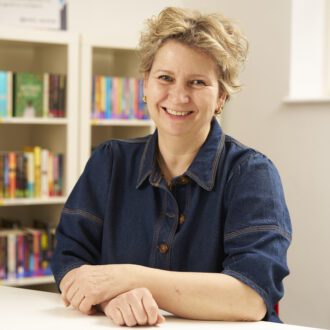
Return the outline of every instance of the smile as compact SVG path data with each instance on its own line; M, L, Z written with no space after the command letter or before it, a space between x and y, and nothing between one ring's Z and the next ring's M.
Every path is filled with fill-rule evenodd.
M192 111L186 111L180 112L182 111L177 111L164 107L162 107L163 110L169 114L175 116L187 116L194 112Z

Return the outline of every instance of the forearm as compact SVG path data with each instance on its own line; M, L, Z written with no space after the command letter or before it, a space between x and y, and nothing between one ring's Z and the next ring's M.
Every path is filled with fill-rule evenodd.
M253 321L262 319L266 312L266 307L261 297L251 288L234 278L225 274L205 273L179 272L167 271L139 266L135 266L137 267L135 287L147 287L151 292L159 307L178 316L191 319L210 320L223 320L232 321L249 320Z

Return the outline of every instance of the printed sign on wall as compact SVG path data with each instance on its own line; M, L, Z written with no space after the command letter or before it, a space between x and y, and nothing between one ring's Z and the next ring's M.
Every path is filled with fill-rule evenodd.
M67 0L0 0L0 25L8 25L22 27L42 28L47 29L66 30L67 26L66 18L67 4Z

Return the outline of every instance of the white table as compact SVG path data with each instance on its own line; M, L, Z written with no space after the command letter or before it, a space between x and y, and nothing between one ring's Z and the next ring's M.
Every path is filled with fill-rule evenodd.
M89 316L84 315L70 307L64 307L59 294L31 290L0 286L0 330L16 330L20 329L27 330L83 330L108 329L112 328L123 329L127 329L127 327L119 327L113 324L111 320L101 314ZM306 330L311 328L297 326L278 324L267 322L213 322L186 320L177 318L171 315L168 315L164 324L157 326L160 329L229 329L242 329L265 330L269 329L290 330ZM155 327L136 327L137 330L148 328L153 330Z

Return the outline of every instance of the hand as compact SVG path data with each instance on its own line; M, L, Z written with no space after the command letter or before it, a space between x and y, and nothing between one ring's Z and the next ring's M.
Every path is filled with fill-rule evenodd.
M62 297L64 302L67 306L71 305L80 311L85 314L91 314L95 312L95 308L93 306L109 300L124 292L129 291L131 288L127 277L124 277L131 272L124 265L100 265L94 266L88 265L84 265L72 270L65 275L60 284L60 288L62 292Z
M156 302L148 289L144 288L137 288L121 294L110 301L102 303L101 306L106 316L113 320L115 324L123 326L124 325L128 326L143 325L156 325L165 322L165 318L159 314L158 306Z

